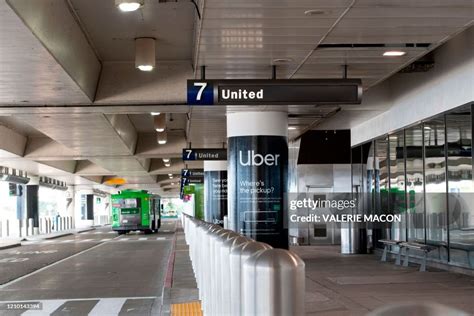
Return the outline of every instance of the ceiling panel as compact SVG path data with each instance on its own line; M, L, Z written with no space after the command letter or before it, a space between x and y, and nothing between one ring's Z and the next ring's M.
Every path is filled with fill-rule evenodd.
M0 19L1 23L0 34L0 105L9 105L13 103L19 106L33 104L60 104L66 100L71 104L86 103L91 102L86 95L25 25L22 21L8 5L6 1L0 1Z
M125 14L116 8L113 1L81 0L70 0L73 7L96 49L100 58L104 61L134 61L135 51L134 39L138 37L152 37L156 39L156 60L176 60L191 59L194 29L194 5L188 1L161 3L157 1L147 0L143 9Z

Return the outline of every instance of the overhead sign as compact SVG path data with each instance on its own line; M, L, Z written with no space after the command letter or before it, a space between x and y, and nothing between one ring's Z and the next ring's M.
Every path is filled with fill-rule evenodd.
M189 105L289 105L308 104L312 105L317 104L360 104L362 95L362 85L360 79L285 79L263 80L188 80L187 87L187 101Z
M193 160L227 160L227 149L193 149L187 148L189 149L183 149L182 156L184 161Z
M204 169L182 169L181 174L182 177L203 177L204 175Z
M186 177L188 178L183 178L184 185L186 186L190 184L203 184L204 182L204 177Z

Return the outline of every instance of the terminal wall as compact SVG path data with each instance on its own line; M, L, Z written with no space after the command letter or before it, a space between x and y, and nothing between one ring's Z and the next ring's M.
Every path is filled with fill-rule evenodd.
M351 129L351 145L353 146L425 119L474 100L474 40L474 27L471 27L434 51L435 66L429 72L397 74L383 83L371 89L367 93L368 98L363 102L373 102L372 94L377 96L377 102L381 108L389 107L388 110L356 126Z

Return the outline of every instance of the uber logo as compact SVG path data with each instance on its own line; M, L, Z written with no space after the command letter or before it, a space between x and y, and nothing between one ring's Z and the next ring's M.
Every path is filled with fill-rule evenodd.
M248 150L247 153L246 161L244 162L242 151L239 151L239 161L242 166L260 166L264 164L268 166L277 166L278 164L278 159L280 156L279 154L271 155L273 154L268 154L264 156L260 154L256 154L253 149L252 151Z

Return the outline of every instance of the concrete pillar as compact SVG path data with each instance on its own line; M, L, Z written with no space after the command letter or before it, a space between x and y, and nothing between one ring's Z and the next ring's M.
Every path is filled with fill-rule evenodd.
M288 171L288 125L287 112L237 112L227 114L228 160L228 200L229 228L255 240L267 243L276 248L288 248L288 230L285 226L287 213L286 195L288 191L287 175Z
M33 231L37 231L39 227L39 210L38 206L39 202L39 185L37 184L33 184L31 185L27 185L26 188L26 218L28 219L32 219L32 224L31 231L33 234Z
M205 198L204 205L204 213L205 221L218 225L223 226L224 222L224 218L227 214L227 161L204 161L204 194Z

